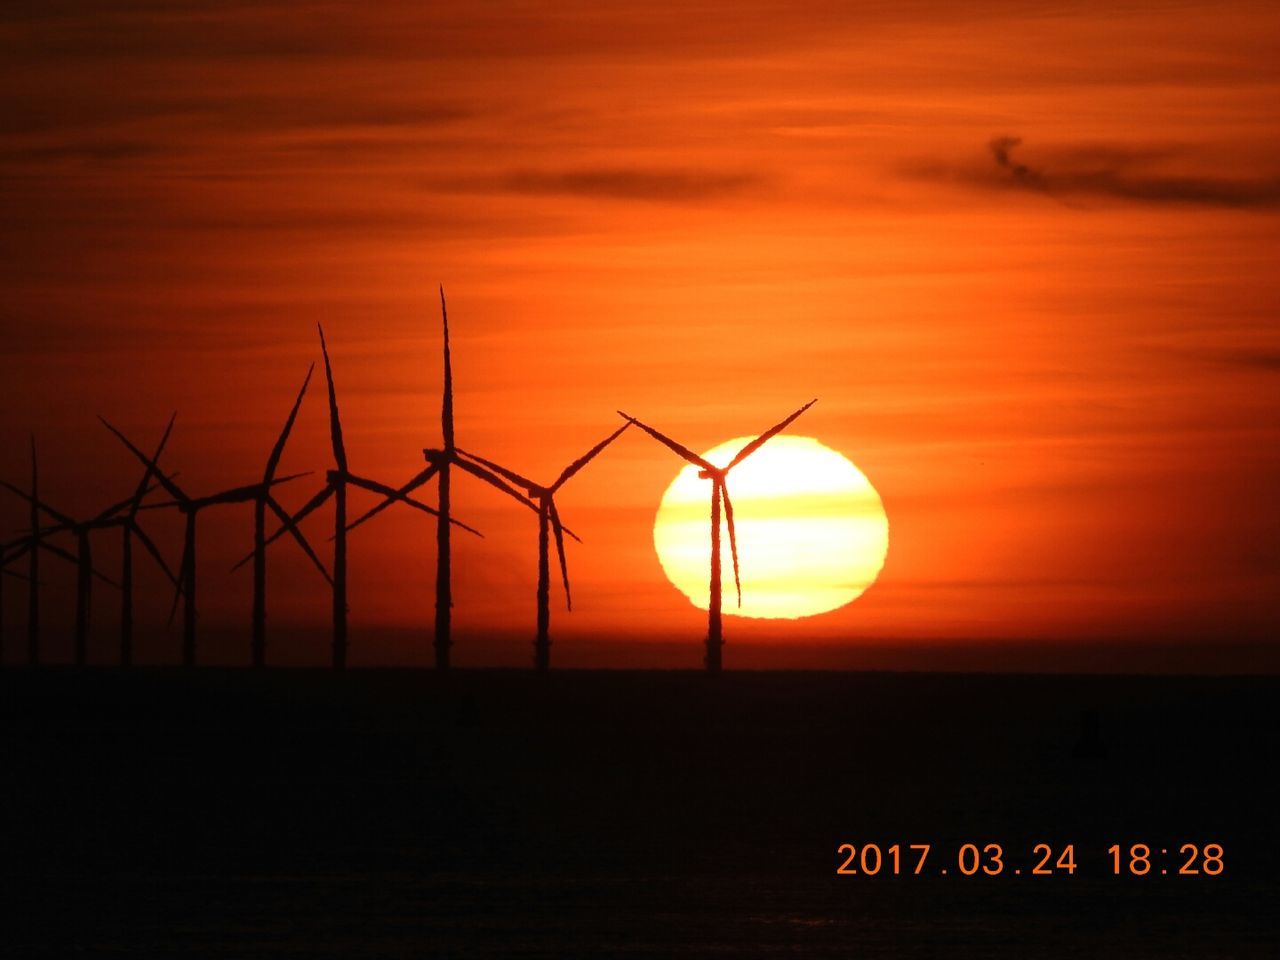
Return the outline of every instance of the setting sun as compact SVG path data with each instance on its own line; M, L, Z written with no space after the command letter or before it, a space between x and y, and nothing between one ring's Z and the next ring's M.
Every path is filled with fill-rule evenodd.
M884 563L888 547L888 523L880 497L865 475L850 460L812 438L782 435L774 438L735 468L729 481L741 561L742 605L738 608L728 568L729 547L727 529L721 531L726 567L725 613L757 618L799 618L838 609L860 596L875 580ZM655 520L654 541L661 565L669 580L698 607L707 609L710 547L708 532L709 483L693 464L682 469L664 494ZM704 459L723 467L752 437L731 439L702 455Z

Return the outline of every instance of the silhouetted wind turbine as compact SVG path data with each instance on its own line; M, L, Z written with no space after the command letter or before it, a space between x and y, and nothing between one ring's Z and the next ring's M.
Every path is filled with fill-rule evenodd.
M331 496L334 500L335 519L333 572L331 580L333 599L332 619L333 627L333 667L340 669L346 666L348 642L347 567L347 485L355 486L385 496L389 502L398 501L434 516L437 511L382 483L353 473L349 470L332 368L322 327L318 326L328 390L330 436L335 468L326 472L326 484L288 520L295 527L308 515L323 505ZM283 523L265 542L269 545L289 530ZM479 536L479 531L451 517L452 524ZM248 562L255 555L251 552L239 562L233 570Z
M436 530L437 552L435 620L435 661L437 669L447 670L450 662L452 597L451 590L451 471L455 467L502 491L535 512L539 510L538 506L523 496L487 469L459 456L455 442L454 427L453 384L447 308L442 286L440 290L444 344L444 382L441 413L443 449L424 448L423 453L428 466L395 491L396 498L406 496L432 479L437 478L437 515ZM389 496L349 525L348 529L355 528L396 501Z
M711 480L711 549L709 597L709 623L706 644L706 670L716 674L721 670L722 624L721 548L720 543L721 505L722 501L729 538L738 603L741 607L741 589L733 510L727 486L727 475L736 466L757 450L766 442L784 429L816 402L815 398L744 446L725 467L718 467L646 424L618 410L622 417L648 433L687 461L699 467L699 478Z
M31 463L31 485L29 493L1 481L3 486L29 502L29 533L17 543L21 545L4 559L5 564L17 559L24 554L28 557L28 615L27 619L28 661L31 666L38 666L40 662L40 594L39 557L42 549L83 570L80 559L59 547L47 541L47 532L40 526L40 514L43 509L40 504L38 478L38 468L35 439L33 434L30 441Z
M39 513L37 504L38 490L38 464L35 438L33 433L30 439L31 465L31 480L29 510L29 526L31 539L27 547L29 552L28 577L28 661L31 666L39 665L40 591L39 568L39 552L41 548L48 546L40 536Z
M121 520L122 549L121 586L122 597L120 627L121 665L129 665L132 661L133 639L133 578L132 541L135 536L160 567L170 582L177 588L178 580L138 521L138 515L144 498L151 487L151 482L156 471L148 464L129 503L127 514ZM176 410L171 416L152 458L152 463L158 463L172 431L176 417Z
M549 595L549 533L553 531L560 565L567 609L571 610L571 598L564 542L565 529L561 521L554 499L557 491L631 425L626 423L565 468L556 480L549 486L537 484L506 468L484 458L459 449L459 453L473 460L528 491L529 496L538 504L539 532L538 542L537 629L535 641L535 669L543 673L549 669L551 641L549 635L550 610Z
M125 591L125 584L118 584L98 572L92 565L91 535L94 531L123 526L128 537L131 525L171 581L176 582L174 576L153 544L129 514L120 515L155 487L143 485L129 498L113 504L88 520L77 520L49 505L46 501L33 497L1 480L1 485L30 502L56 521L55 525L43 528L40 533L43 538L65 532L72 534L77 542L76 564L78 572L74 635L74 663L82 667L87 661L87 641L92 599L92 580L96 578ZM131 554L126 540L123 571L131 594ZM122 666L131 664L131 647L127 642L121 647ZM131 597L125 601L124 609L131 622Z
M122 596L121 617L121 666L132 664L133 588L132 540L136 535L171 582L176 584L176 578L154 544L137 521L137 513L143 499L153 488L151 470L147 467L132 496L108 507L89 519L77 520L54 508L45 501L33 498L8 484L0 483L24 499L33 500L42 511L57 521L56 525L44 529L41 534L45 536L66 532L74 535L77 541L78 578L74 640L75 665L83 666L87 659L87 639L92 596L92 579L96 577L120 588ZM122 531L121 583L116 584L95 571L92 566L91 534L95 531L119 526ZM172 416L153 459L158 459L171 432L174 420Z
M20 537L0 544L0 665L4 664L6 634L4 620L4 586L6 577L27 581L24 575L9 569L9 565L23 556L29 547L29 537Z
M191 497L171 478L160 472L157 460L149 457L108 421L100 417L102 422L151 473L173 500L143 505L144 510L176 508L185 518L184 545L170 619L175 615L179 598L183 599L183 664L194 667L196 658L197 519L200 512L209 507L252 502L256 504L265 498L268 506L286 522L289 516L270 494L271 488L308 474L300 473L279 477L274 476L275 462L269 461L266 481L235 487L199 498ZM304 551L327 579L329 575L301 533L290 524L289 530ZM260 596L255 593L254 609L256 614L260 607ZM293 419L291 415L282 437L286 438ZM283 451L283 441L278 441L277 449ZM255 664L260 648L255 645ZM278 457L273 449L273 459L278 462Z
M27 542L25 538L15 540L0 544L0 665L4 664L5 648L4 603L4 585L6 577L24 581L28 579L24 575L8 569L9 563L21 557L25 551L21 548Z
M310 367L282 430L268 458L261 483L254 498L253 621L252 650L254 666L265 666L265 623L266 561L265 538L266 511L270 507L284 526L291 527L295 539L315 564L327 581L331 582L331 577L298 528L292 524L288 514L270 493L277 467L314 370L314 362Z

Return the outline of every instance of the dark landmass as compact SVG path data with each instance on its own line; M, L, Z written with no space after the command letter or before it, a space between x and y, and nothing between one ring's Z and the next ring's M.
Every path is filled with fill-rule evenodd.
M432 957L708 956L909 957L1276 957L1277 831L1273 771L1280 739L1278 678L826 673L560 672L456 671L446 677L423 671L0 670L0 952L7 956ZM903 876L835 876L841 842L934 846L922 876L903 853ZM1145 877L1112 876L1108 845L1142 843L1169 850ZM962 877L955 854L962 843L1004 845L1004 873ZM1223 844L1224 874L1177 876L1181 844ZM1075 845L1076 873L1032 878L1034 844Z

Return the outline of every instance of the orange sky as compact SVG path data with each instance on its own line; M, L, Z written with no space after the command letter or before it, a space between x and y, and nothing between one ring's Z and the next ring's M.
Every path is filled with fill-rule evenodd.
M728 621L728 666L736 644L818 649L792 664L853 663L849 651L873 642L912 652L989 640L993 667L1013 640L1040 651L1032 666L1070 670L1073 642L1202 643L1205 668L1228 641L1270 645L1280 624L1280 406L1277 254L1280 237L1279 11L1273 4L955 3L746 3L661 5L132 3L109 15L88 3L19 4L0 17L1 476L23 481L27 431L37 431L48 500L84 513L125 495L136 471L93 416L101 411L149 446L174 407L180 418L165 461L195 494L254 480L316 346L315 321L329 334L354 469L393 483L421 468L421 447L439 443L438 281L451 296L460 445L547 480L614 426L621 406L699 450L766 426L816 394L802 429L855 460L883 495L892 541L880 583L844 610L784 626ZM685 641L694 666L706 621L663 576L652 548L652 513L680 463L648 438L628 435L564 491L560 509L587 543L572 548L576 611L553 610L557 664L640 662L634 644ZM459 480L455 508L488 539L456 542L456 662L526 662L533 626L534 518ZM353 662L428 660L433 560L428 519L394 513L352 535ZM224 572L249 543L248 510L227 511L200 544L206 628L248 627L249 576ZM288 543L272 554L270 612L275 626L327 623L325 586ZM284 469L328 466L322 391L309 395ZM95 607L101 659L109 658L115 603L104 588ZM6 583L11 650L21 626L21 586ZM69 609L50 612L50 658L61 655ZM291 647L276 659L324 663L327 643ZM168 602L157 589L140 600L144 621L162 621ZM240 663L248 640L235 636L208 656ZM152 523L177 564L177 519ZM176 659L174 636L159 634L151 658ZM7 499L3 522L17 530L24 507ZM373 628L401 630L372 653ZM306 478L286 498L300 504L316 483ZM74 574L48 565L51 592Z

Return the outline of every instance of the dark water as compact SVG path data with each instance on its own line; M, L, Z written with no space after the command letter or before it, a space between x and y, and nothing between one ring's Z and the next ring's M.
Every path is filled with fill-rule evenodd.
M0 676L0 849L4 922L0 950L9 956L430 957L702 956L763 957L1279 957L1274 769L1280 737L1276 679L753 673L709 679L697 674L458 672L445 679L426 672L5 671ZM922 875L905 854L901 875L835 876L839 843L932 844ZM998 876L962 876L956 853L963 844L1001 843L1005 868ZM1223 874L1177 876L1182 843L1223 845ZM1148 876L1113 875L1108 846L1144 842L1156 850ZM1074 845L1076 872L1031 877L1034 844ZM1081 756L1082 710L1094 719L1098 741Z

